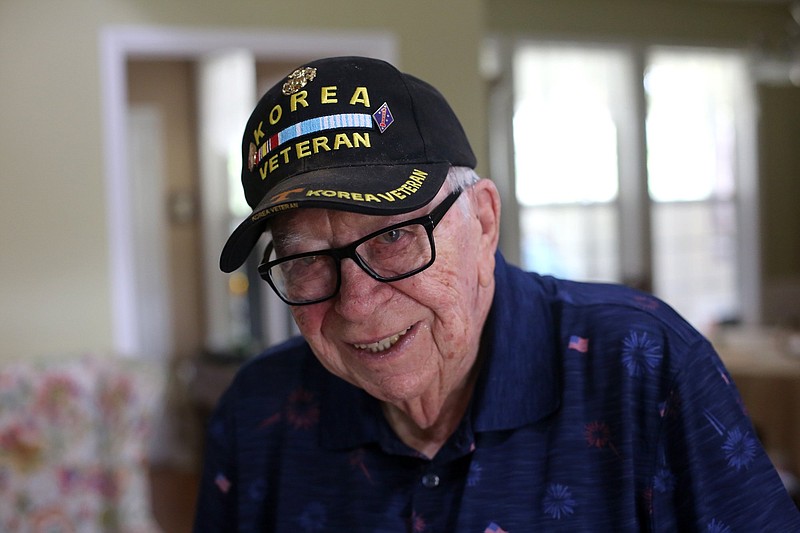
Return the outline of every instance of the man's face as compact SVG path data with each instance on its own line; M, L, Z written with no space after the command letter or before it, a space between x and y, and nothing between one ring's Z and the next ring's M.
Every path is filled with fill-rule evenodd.
M301 332L322 364L333 373L381 400L396 404L441 399L463 385L476 358L482 327L493 296L494 250L496 246L498 209L496 191L490 181L483 180L462 194L462 198L448 212L434 231L436 260L428 269L407 279L389 283L374 280L350 259L342 260L341 290L334 298L317 304L292 307L293 316ZM276 217L271 224L274 241L288 243L282 255L342 246L389 225L427 214L448 194L443 189L429 205L415 212L393 217L370 216L323 209L303 209ZM470 215L464 215L460 202L470 205Z

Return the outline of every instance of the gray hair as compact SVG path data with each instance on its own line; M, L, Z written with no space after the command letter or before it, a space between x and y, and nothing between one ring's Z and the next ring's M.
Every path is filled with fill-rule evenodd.
M454 166L449 169L444 186L448 188L448 192L452 192L456 190L466 190L481 179L478 175L472 168L460 166ZM462 195L457 202L459 208L462 214L467 218L471 213L471 206L466 199L466 195Z
M474 170L468 167L454 166L449 169L446 179L446 183L449 184L449 193L458 189L465 190L476 183L481 179Z

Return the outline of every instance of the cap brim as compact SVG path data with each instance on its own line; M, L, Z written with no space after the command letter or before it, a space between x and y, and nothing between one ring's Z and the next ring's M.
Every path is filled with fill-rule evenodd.
M221 253L220 267L223 272L232 272L243 264L266 228L268 220L273 216L300 208L318 208L348 211L362 214L389 216L413 211L427 205L437 194L444 182L450 166L448 162L418 164L353 166L321 169L297 175L279 184L254 208L252 213L232 232Z

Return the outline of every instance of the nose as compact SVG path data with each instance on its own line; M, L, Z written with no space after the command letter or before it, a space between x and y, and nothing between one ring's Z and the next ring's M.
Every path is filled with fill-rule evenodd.
M392 293L389 284L377 281L370 276L351 259L344 259L341 263L341 286L335 302L336 311L342 316L350 320L358 321L370 316L378 309L380 305L386 302Z

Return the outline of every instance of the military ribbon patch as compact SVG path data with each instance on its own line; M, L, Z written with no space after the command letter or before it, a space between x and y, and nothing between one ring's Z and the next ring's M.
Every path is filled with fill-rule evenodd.
M250 147L249 162L250 170L259 164L268 154L279 146L298 137L314 133L330 130L348 128L372 128L368 114L344 113L308 119L297 124L290 126L268 138L266 142L256 149L254 144Z

